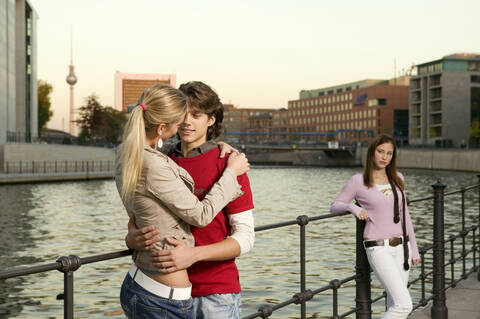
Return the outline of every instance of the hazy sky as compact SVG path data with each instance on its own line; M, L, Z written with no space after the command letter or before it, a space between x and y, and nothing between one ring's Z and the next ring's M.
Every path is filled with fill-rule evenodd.
M52 103L54 116L47 127L62 129L63 118L68 119L69 88L65 81L70 59L70 26L73 26L73 57L78 82L75 87L75 107L79 108L90 93L98 94L102 104L114 106L114 74L116 70L126 73L176 73L178 85L189 80L201 80L213 87L225 103L232 103L241 107L286 107L288 100L296 99L300 90L324 87L369 78L393 78L395 58L398 71L409 68L413 63L418 64L457 52L480 52L479 18L480 0L445 1L441 0L415 1L366 0L336 1L306 0L288 1L278 0L256 1L202 0L165 1L161 0L29 0L39 15L38 26L38 78L53 84Z

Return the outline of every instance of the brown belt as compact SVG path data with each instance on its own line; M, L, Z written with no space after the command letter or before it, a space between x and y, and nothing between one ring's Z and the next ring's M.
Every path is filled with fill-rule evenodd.
M368 240L364 241L364 243L365 248L367 248L377 246L384 246L384 240ZM393 237L389 238L389 246L390 246L394 247L399 245L402 244L402 237ZM407 235L406 240L408 243L408 237Z

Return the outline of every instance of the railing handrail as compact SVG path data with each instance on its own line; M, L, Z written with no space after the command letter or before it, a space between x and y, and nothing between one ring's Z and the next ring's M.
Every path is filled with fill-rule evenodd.
M462 218L462 229L458 234L450 236L448 240L443 239L443 228L441 234L433 234L438 246L439 241L443 250L444 243L450 242L452 254L454 241L461 237L465 246L465 238L471 231L473 235L473 247L466 252L464 246L462 256L456 258L452 256L449 262L444 263L442 251L440 260L435 258L435 250L439 248L435 243L419 248L421 259L422 275L408 282L409 286L421 280L422 284L422 298L418 304L414 305L414 309L427 304L431 299L435 302L431 310L441 314L440 319L446 312L446 306L438 301L438 293L441 297L449 287L453 287L467 276L480 268L476 266L476 252L478 248L475 237L475 232L480 226L480 202L479 205L479 224L466 228ZM332 289L333 293L334 314L332 318L342 318L352 313L357 312L357 318L371 318L371 312L370 305L386 296L385 292L379 296L372 299L369 292L365 300L360 300L357 295L357 303L356 307L338 316L337 299L337 290L345 283L353 280L357 280L357 286L368 282L366 287L370 290L370 268L367 274L358 269L358 239L363 235L363 227L360 232L358 227L363 223L357 219L357 274L341 279L334 279L327 285L314 290L307 290L305 286L305 227L309 222L349 215L349 212L331 213L310 217L303 215L292 220L255 227L255 232L295 225L300 225L301 249L301 291L293 295L293 297L279 304L261 306L257 312L244 318L249 319L259 317L265 318L269 316L276 310L284 307L293 303L301 305L302 318L305 318L305 303L321 292ZM76 255L62 256L55 263L51 263L29 267L24 267L0 272L0 279L4 279L54 270L65 272L65 318L71 318L73 314L73 272L78 269L81 265L133 255L133 250L123 250L80 258ZM466 191L478 188L480 197L480 183L446 193L444 191L445 185L438 182L433 186L436 195L410 200L409 203L417 202L434 198L434 206L435 215L439 212L443 215L443 200L444 196L462 193L462 214L464 210L464 197ZM438 279L438 273L433 271L424 272L424 254L430 250L434 251L434 260L441 269L443 278ZM432 295L426 299L424 286L425 278L434 275L434 282L440 280ZM453 277L453 264L459 260L463 260L463 277L456 280ZM445 275L444 270L448 265L452 266L452 279L449 285L444 285ZM465 267L465 257L473 252L473 266L467 273ZM71 288L67 294L67 285ZM440 212L436 207L441 207ZM361 317L358 316L361 309Z

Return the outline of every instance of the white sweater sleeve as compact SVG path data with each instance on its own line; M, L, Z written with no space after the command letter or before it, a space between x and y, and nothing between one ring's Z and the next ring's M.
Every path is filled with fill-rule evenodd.
M232 233L230 237L236 240L240 247L240 256L248 252L252 249L254 242L255 238L254 223L253 210L248 210L239 213L233 214L228 215L231 227Z

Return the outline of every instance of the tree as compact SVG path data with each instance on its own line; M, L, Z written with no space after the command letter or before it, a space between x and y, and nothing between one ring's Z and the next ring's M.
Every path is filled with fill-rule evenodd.
M105 135L106 140L110 143L114 144L118 144L120 140L120 135L121 137L123 127L127 119L125 113L119 111L111 107L105 107L103 110L104 118L108 128Z
M480 121L477 119L472 122L470 130L470 135L471 137L480 138Z
M118 111L111 107L103 107L98 100L98 98L94 93L86 98L86 105L79 108L79 119L75 121L80 128L79 141L85 143L92 142L96 143L101 142L107 142L113 144L117 144L120 136L122 127L126 121L126 117L124 113Z
M45 126L53 115L53 111L50 110L51 104L50 95L53 90L52 85L47 82L42 80L38 80L37 84L38 96L38 127L39 135L41 136L43 132Z

